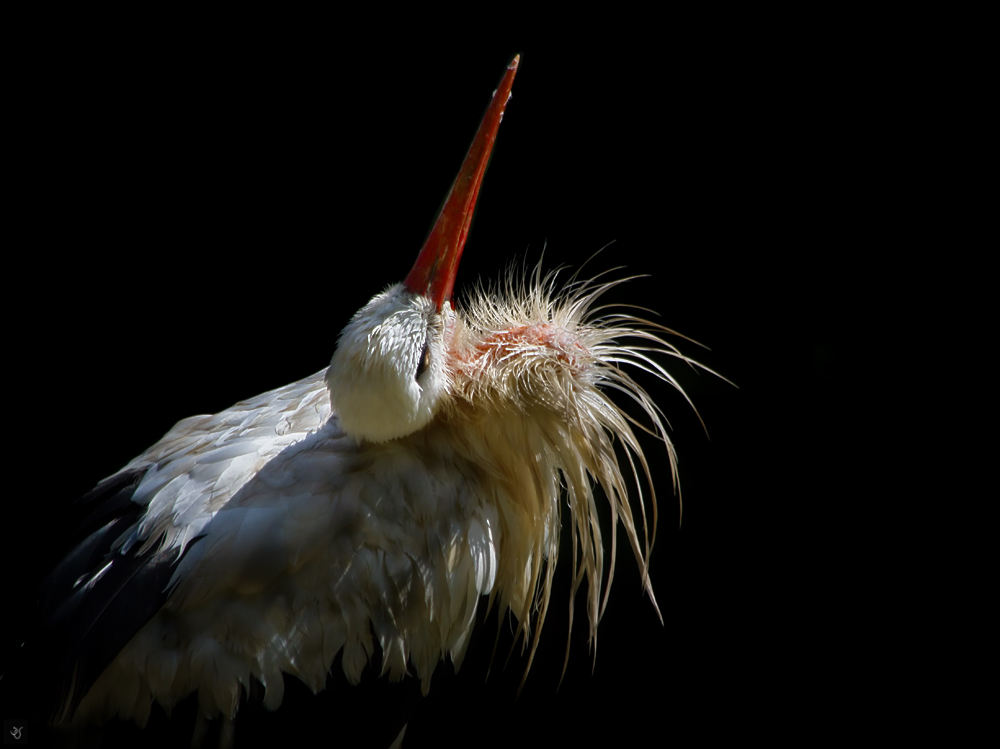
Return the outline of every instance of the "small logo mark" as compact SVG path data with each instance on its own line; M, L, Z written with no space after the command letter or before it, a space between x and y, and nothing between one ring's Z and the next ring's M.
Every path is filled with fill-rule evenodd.
M23 746L29 744L28 739L27 722L23 720L4 720L3 746Z

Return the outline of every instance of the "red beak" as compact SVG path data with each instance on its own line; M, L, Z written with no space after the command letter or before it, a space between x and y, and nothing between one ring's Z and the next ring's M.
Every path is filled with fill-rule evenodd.
M471 222L477 197L505 107L508 101L519 61L519 55L513 58L483 118L458 175L452 185L442 208L413 267L403 283L414 293L426 295L441 310L445 302L450 301L459 263Z

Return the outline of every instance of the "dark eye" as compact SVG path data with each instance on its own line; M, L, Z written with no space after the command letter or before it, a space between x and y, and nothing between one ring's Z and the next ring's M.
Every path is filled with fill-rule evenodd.
M425 341L416 372L416 378L419 379L422 374L430 365L430 358L429 343Z

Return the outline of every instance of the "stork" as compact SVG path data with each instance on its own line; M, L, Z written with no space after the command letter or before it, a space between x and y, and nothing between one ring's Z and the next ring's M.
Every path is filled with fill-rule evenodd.
M374 296L343 328L328 369L217 413L180 420L163 438L82 499L94 511L85 536L47 580L43 605L53 626L66 633L57 723L77 727L118 717L145 725L154 701L167 708L196 693L200 716L230 725L253 681L263 686L266 709L281 707L286 673L319 692L337 656L346 680L356 684L378 648L386 679L416 678L425 694L442 659L460 667L483 598L514 616L530 667L546 619L559 552L561 506L571 515L573 593L585 585L589 631L593 641L612 581L603 579L605 555L617 556L614 528L605 547L593 484L602 486L615 528L619 521L640 568L644 589L657 607L647 567L656 527L656 503L649 465L626 412L610 397L617 393L637 403L664 444L676 489L675 454L658 407L627 370L633 366L680 388L654 354L698 365L663 338L673 332L629 313L599 308L598 299L618 282L573 278L563 289L540 269L473 295L465 307L453 308L452 290L480 186L519 63L515 56L503 77L429 236L405 280ZM614 451L617 440L628 454L624 469ZM648 500L640 494L643 480L651 487Z

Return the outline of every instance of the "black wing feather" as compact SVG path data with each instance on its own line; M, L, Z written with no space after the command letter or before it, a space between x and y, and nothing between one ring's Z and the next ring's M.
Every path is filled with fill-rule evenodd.
M54 677L48 686L47 704L57 706L56 722L68 721L91 686L124 647L164 604L169 594L168 585L174 569L182 555L178 548L160 549L159 540L151 544L136 544L123 554L116 542L142 519L147 507L131 500L149 466L120 473L104 481L77 501L74 508L86 513L74 548L52 571L43 583L40 593L40 642L59 645L46 653L46 671Z

